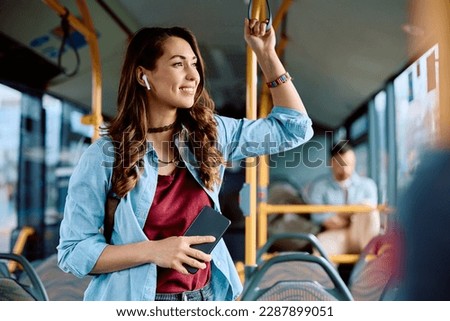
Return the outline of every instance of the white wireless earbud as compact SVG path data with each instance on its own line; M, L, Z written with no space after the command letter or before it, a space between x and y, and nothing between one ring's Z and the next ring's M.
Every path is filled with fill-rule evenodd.
M151 88L146 75L147 74L143 74L142 78L145 83L146 86L148 90L151 90Z

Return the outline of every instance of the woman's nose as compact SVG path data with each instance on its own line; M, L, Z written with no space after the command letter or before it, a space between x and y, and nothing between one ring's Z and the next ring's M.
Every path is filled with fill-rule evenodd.
M187 71L186 78L186 79L190 80L199 81L200 78L198 70L194 67L189 67Z

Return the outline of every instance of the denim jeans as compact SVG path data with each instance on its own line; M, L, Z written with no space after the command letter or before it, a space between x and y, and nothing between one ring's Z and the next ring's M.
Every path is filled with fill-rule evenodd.
M213 301L213 294L212 289L209 282L207 285L200 289L191 291L187 291L178 293L156 293L155 301Z

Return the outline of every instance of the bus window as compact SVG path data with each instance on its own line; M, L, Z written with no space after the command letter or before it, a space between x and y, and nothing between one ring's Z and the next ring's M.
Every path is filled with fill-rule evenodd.
M47 186L46 193L46 201L45 220L46 224L51 224L57 222L59 218L57 207L57 203L58 195L57 190L58 184L55 170L58 164L60 156L61 138L60 131L61 133L62 104L60 100L49 95L43 95L43 108L45 109L46 121L47 126L45 128L46 133L45 136L45 142L46 186Z
M18 180L19 136L20 127L21 93L9 87L0 84L0 252L9 252L10 248L10 239L11 231L17 226L17 214L15 206L15 202L16 188Z
M403 190L409 183L417 166L422 153L434 144L437 137L437 132L435 124L437 123L438 90L435 84L437 81L438 47L436 44L412 64L394 80L396 119L397 172L398 191Z
M375 145L375 155L372 155L373 165L375 165L374 178L376 180L379 190L379 200L383 203L385 202L387 197L386 193L388 186L388 140L387 117L387 96L386 91L383 90L376 95L373 100L373 112L374 120L373 124L375 127L373 140Z
M354 146L354 150L356 157L357 160L355 170L359 175L364 176L369 176L368 167L368 156L369 154L368 145L367 141L366 141Z

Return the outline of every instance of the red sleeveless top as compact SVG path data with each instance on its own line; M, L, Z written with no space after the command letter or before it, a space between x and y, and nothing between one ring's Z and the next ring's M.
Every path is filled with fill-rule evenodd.
M165 176L158 176L158 182L154 198L143 231L150 240L158 240L173 236L181 236L200 211L206 205L211 206L210 198L200 185L185 167L183 166L175 169L171 175ZM200 269L194 274L184 275L172 269L157 267L157 293L177 293L185 291L189 291L201 288L207 284L210 274L210 264L207 262L207 268L202 270Z

